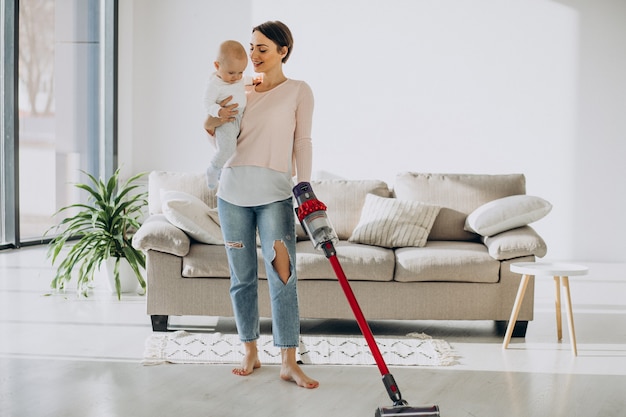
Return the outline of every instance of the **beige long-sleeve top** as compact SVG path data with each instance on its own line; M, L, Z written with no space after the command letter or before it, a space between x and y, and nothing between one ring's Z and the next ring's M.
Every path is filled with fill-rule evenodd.
M256 92L253 87L248 89L247 106L242 119L236 152L226 164L222 173L218 193L220 197L232 203L242 205L259 205L290 197L293 185L292 174L295 167L296 182L310 181L312 169L312 141L311 136L314 101L312 90L306 82L289 79L267 92Z

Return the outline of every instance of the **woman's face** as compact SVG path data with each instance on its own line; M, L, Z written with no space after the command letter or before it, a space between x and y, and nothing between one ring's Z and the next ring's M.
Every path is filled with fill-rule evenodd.
M279 51L277 46L274 42L258 31L252 33L252 39L250 45L250 57L255 72L260 73L265 73L269 72L274 68L282 66L282 58L286 55L287 49L285 46Z

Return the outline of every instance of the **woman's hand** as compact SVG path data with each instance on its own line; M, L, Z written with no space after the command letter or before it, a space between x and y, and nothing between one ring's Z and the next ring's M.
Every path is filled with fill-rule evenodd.
M208 116L204 123L204 128L209 134L213 136L216 128L226 123L231 122L235 120L235 117L238 113L238 109L237 111L238 104L236 103L229 105L228 103L232 100L232 96L229 96L220 103L221 108L219 112L220 117Z

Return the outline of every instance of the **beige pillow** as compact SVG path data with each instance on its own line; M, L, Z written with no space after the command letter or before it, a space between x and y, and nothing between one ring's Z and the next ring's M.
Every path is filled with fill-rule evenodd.
M491 257L498 260L504 260L533 255L540 258L545 256L547 252L547 246L545 242L531 226L524 226L503 232L491 237L486 236L482 238L483 242L486 246Z
M469 214L465 223L465 230L476 233L482 236L492 236L502 232L527 225L544 217L551 211L552 205L547 201L539 197L527 195L515 195L494 200L482 205Z
M202 200L190 194L180 191L164 191L161 196L163 214L170 223L182 230L195 240L203 243L212 244L223 244L223 240L217 212L217 209L208 207Z
M188 254L190 247L190 238L180 229L171 224L162 214L156 214L146 219L146 220L132 237L132 244L134 248L144 251L153 250L171 254L182 257Z
M372 194L367 194L361 213L359 222L348 241L353 242L390 248L401 247L423 247L426 243L430 231L440 208L436 206L414 201L380 197Z

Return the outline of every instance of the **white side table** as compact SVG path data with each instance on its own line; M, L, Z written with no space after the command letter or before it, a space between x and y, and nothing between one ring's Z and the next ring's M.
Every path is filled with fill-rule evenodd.
M561 310L561 283L565 293L566 312L568 319L568 327L570 332L572 352L574 356L577 356L577 352L575 332L573 319L572 308L569 286L569 276L587 275L588 267L580 265L564 263L520 262L511 264L510 269L513 272L522 274L522 277L505 335L503 346L503 350L508 347L519 312L525 294L526 288L531 276L552 276L555 283L556 295L555 299L557 332L557 339L562 341Z

